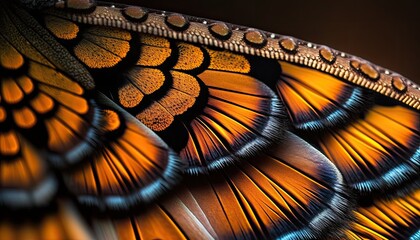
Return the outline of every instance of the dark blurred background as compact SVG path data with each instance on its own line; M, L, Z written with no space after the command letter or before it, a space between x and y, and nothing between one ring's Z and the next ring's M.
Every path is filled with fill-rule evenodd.
M197 0L159 1L131 0L117 0L121 2L134 2L139 5L151 8L177 12L196 16L225 21L281 34L293 36L301 39L325 45L366 59L372 62L399 73L420 84L420 1L411 0L385 1L374 0L370 1L355 0L349 1L330 0L318 1L286 1L272 0L250 1L228 0L215 0L201 1Z

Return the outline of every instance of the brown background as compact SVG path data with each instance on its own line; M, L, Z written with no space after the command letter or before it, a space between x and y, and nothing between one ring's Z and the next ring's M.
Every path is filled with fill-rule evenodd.
M316 43L323 44L331 47L366 59L372 62L397 72L420 84L420 1L412 0L399 0L391 2L376 0L372 1L364 0L343 1L337 0L315 1L291 0L287 1L275 0L249 1L227 0L214 0L202 1L198 0L158 1L126 0L118 0L122 2L134 2L142 6L176 12L229 22L291 36Z

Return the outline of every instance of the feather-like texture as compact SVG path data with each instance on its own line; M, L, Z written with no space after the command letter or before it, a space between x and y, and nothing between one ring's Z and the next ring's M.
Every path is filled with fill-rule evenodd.
M366 207L361 207L355 210L355 219L350 224L349 230L345 232L346 236L351 239L417 239L418 235L420 218L420 193L418 189L417 190L404 196L399 196L393 199L376 200L370 205Z
M158 136L114 104L110 104L110 100L103 96L98 96L105 124L103 128L104 133L104 144L96 149L92 154L86 157L86 161L79 166L64 172L64 180L70 191L77 196L78 200L83 204L101 209L120 210L128 210L133 207L155 200L159 195L171 188L179 181L185 166L178 157Z
M129 218L117 219L95 219L100 238L107 236L110 230L117 238L135 239L136 235L143 239L158 238L175 234L180 238L191 238L195 239L206 238L235 239L282 238L311 238L326 235L325 229L334 225L338 225L344 216L349 206L342 188L342 177L338 171L328 159L303 140L291 133L287 133L283 144L278 145L266 154L261 155L220 173L205 177L193 177L187 178L184 184L169 196L160 202L137 214L130 214Z
M79 75L73 72L73 77L65 72L75 66L61 66L76 60L59 45L47 45L48 41L54 41L42 27L44 32L34 33L32 29L24 33L27 26L37 22L20 9L2 7L2 25L6 26L0 36L0 45L6 50L2 55L2 67L5 71L1 74L0 108L2 112L0 137L1 175L0 204L10 207L26 207L34 205L45 205L54 195L57 189L58 182L53 176L53 169L63 174L69 191L76 195L80 202L103 209L125 209L141 202L151 201L180 179L183 167L175 153L156 135L105 97L90 90L95 84L87 81L92 80L88 72L83 72L83 66L78 71L87 75ZM61 60L57 62L55 54L63 52ZM110 35L114 31L104 31L104 35Z
M343 129L339 129L333 132L328 132L318 140L321 148L327 157L333 161L343 174L348 184L355 189L362 192L378 191L397 186L418 176L419 166L420 136L419 132L420 126L419 112L398 106L380 106L378 105L369 110L363 118L352 123Z
M276 86L279 94L287 106L290 117L292 122L296 128L306 130L317 130L336 126L350 120L356 114L361 112L369 106L366 100L368 94L360 88L355 87L329 75L318 71L284 62L280 62L282 69L282 75Z
M271 89L267 85L278 71L274 71L269 78L260 74L261 65L266 64L264 60L256 61L245 56L215 49L205 48L191 44L123 30L88 26L75 28L74 23L52 15L45 16L45 25L60 41L69 46L75 57L94 73L96 85L105 94L151 129L157 132L174 148L180 151L181 158L189 163L188 172L192 174L206 173L230 164L242 158L253 155L260 150L266 148L282 136L284 108ZM59 28L52 24L51 18L63 22ZM182 138L174 141L173 135L177 135Z
M0 205L15 208L34 206L42 206L48 203L54 195L57 189L57 184L49 172L48 166L44 161L45 156L42 155L18 133L12 130L0 134L0 147L1 151L0 174Z
M40 10L23 0L20 5L9 2L0 2L0 185L0 237L21 239L54 237L73 239L240 239L407 238L416 239L419 235L418 171L420 159L420 88L403 77L356 57L289 37L220 22L141 8L86 0L58 1L53 8Z

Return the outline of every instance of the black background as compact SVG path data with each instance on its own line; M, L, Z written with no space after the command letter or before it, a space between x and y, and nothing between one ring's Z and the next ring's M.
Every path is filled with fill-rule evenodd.
M374 63L399 73L415 82L420 83L420 1L410 0L401 0L392 2L376 0L372 1L364 0L343 1L337 0L315 1L281 1L277 0L249 1L228 0L196 1L192 0L166 1L118 0L118 2L135 3L140 6L182 13L190 15L219 20L260 29L285 35L289 35L312 42L326 45L338 50L362 57Z

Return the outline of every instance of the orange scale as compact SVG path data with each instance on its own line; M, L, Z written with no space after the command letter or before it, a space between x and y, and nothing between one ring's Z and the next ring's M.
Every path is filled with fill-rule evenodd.
M110 209L130 209L129 207L145 201L148 202L154 199L171 184L182 170L178 168L179 160L160 138L131 116L113 109L105 109L104 114L105 130L113 130L118 129L118 135L112 134L105 134L106 144L99 146L94 153L85 164L66 173L65 182L82 203ZM174 167L177 172L173 175ZM122 201L114 201L119 198Z
M409 109L401 106L397 106L393 107L375 107L372 112L366 120L366 122L373 126L379 131L383 133L391 139L396 142L400 142L404 144L408 143L412 139L416 132L418 133L419 131L418 123L420 118L420 114Z
M90 126L87 121L82 118L78 115L71 111L65 108L61 107L57 111L55 115L55 118L59 119L63 122L65 122L72 132L79 136L85 136Z
M109 219L93 223L101 225L99 229L114 226L119 237L146 236L153 238L162 238L163 234L182 232L181 238L194 239L266 239L281 238L291 232L321 238L325 233L316 228L308 230L307 225L315 221L319 224L334 225L333 219L338 219L344 214L347 201L338 186L342 184L341 177L333 165L321 154L304 141L289 133L285 141L285 145L280 145L271 150L269 155L260 155L256 158L247 160L233 168L201 177L195 177L179 187L175 193L161 200L157 206L150 206L151 215L146 211L133 212L129 217Z
M127 75L131 81L143 94L148 95L158 90L162 87L165 82L166 78L163 72L159 69L147 68L136 67L128 71Z
M197 79L194 77L188 74L182 72L174 71L170 71L172 78L173 83L172 88L176 89L190 95L194 97L198 97L200 93L200 86Z
M67 40L71 40L76 38L80 30L77 24L65 19L50 15L46 15L44 19L47 29L51 31L57 38Z
M301 208L302 211L305 211L303 206L309 204L311 200L317 197L316 192L321 190L325 190L329 189L318 180L321 174L315 163L309 163L302 161L302 159L293 158L292 154L289 154L282 151L283 156L288 155L287 160L283 162L277 159L270 160L271 164L262 164L261 161L269 161L267 160L261 160L254 163L254 167L250 168L250 170L255 171L255 174L259 174L264 171L264 175L278 184L276 192L282 192L282 198L273 197L277 202L287 209L292 208ZM260 185L262 189L269 188L270 183ZM281 170L282 174L280 175L277 173ZM264 159L268 158L272 157L264 157Z
M358 172L360 167L365 170L369 169L368 166L361 156L354 150L352 148L346 141L346 140L339 136L335 136L337 137L327 139L319 144L323 150L325 155L334 162L338 169L340 169L346 172ZM333 159L340 159L340 161L336 161Z
M367 192L378 189L380 187L394 187L411 178L415 177L414 170L417 164L415 160L415 152L418 148L419 136L418 122L420 117L419 113L410 109L400 106L374 106L371 110L366 113L363 119L358 120L342 129L333 132L329 132L323 136L318 140L322 151L334 162L343 175L347 182L359 191ZM393 173L392 181L388 180L389 173ZM397 173L395 169L404 169Z
M1 48L0 55L0 65L5 68L14 70L18 69L23 66L24 62L25 62L23 56L11 45L1 36L0 37L0 44Z
M206 122L200 119L192 121L190 125L189 139L185 148L181 151L180 155L182 159L188 159L190 165L207 166L207 159L211 160L215 158L218 158L231 155L230 150L215 133L214 131L210 129Z
M204 54L202 50L198 47L190 44L184 43L180 43L177 45L178 49L178 58L176 63L173 69L184 70L192 70L200 67L204 62Z
M140 90L130 83L127 83L127 84L118 89L118 98L119 102L123 107L128 108L132 108L138 106L143 99L144 95Z
M289 115L295 127L305 130L314 130L337 125L350 118L365 108L365 104L368 99L365 91L360 88L355 87L329 74L303 66L293 64L280 61L282 72L279 80L276 85L277 93L283 100L288 110Z
M292 80L295 86L299 85L303 88L312 89L310 90L314 91L319 94L322 93L325 97L329 99L336 100L340 97L345 89L349 87L348 83L343 82L328 74L315 70L310 69L305 67L299 66L284 62L280 62L283 72L283 73L296 79L297 80Z
M288 107L288 111L291 113L291 117L297 120L296 118L307 113L313 112L315 113L317 112L315 108L308 103L305 98L304 98L296 91L288 85L286 84L278 84L277 87L278 90L281 94L283 100Z
M181 192L187 196L180 196L183 202L187 203L187 207L194 205L194 201L198 206L198 211L203 211L205 215L205 220L209 221L216 234L220 234L220 238L228 237L228 235L241 237L240 231L242 230L245 233L251 233L250 235L256 238L256 236L252 234L254 223L257 223L259 217L256 212L251 210L260 205L253 206L239 190L240 186L235 185L244 179L240 180L242 173L238 173L233 176L234 179L224 179L219 177L219 182L203 182L202 188L192 188L191 195L193 201L185 201L189 198L188 189ZM256 187L247 179L242 183L247 185L250 194L261 194L258 190L256 193L252 187ZM272 207L273 211L278 210L274 204L263 200L267 200L267 198L260 198L261 205L266 205L267 208ZM175 210L179 211L181 209L173 209L169 208L172 214ZM255 225L258 229L260 224Z
M118 115L115 111L107 109L105 110L102 111L102 112L104 116L104 124L103 126L104 130L109 131L113 131L118 129L121 125L121 121Z
M111 147L117 158L112 159L111 164L116 168L116 172L123 178L128 180L128 184L130 188L134 188L138 184L143 185L142 182L146 182L150 176L146 173L144 166L148 166L146 160L144 157L135 146L133 146L128 142L120 140L116 143L112 144Z
M33 99L32 99L30 103L33 109L40 114L44 114L51 111L54 107L54 102L51 97L42 92L41 92Z
M127 56L127 54L130 50L130 46L129 42L125 40L106 37L96 35L92 34L85 34L85 39L107 51L121 58L121 59Z
M319 111L328 110L326 109L331 108L332 101L324 96L318 92L314 92L314 90L310 89L299 83L294 81L287 82L293 90L294 89L299 96L302 96L302 99L307 102L308 105L311 106ZM293 106L290 107L293 108Z
M44 162L44 160L39 154L35 153L37 150L28 145L23 142L22 147L22 155L25 159L26 169L31 172L31 178L34 180L43 178L46 170L43 166L44 166L43 160Z
M0 106L0 123L4 122L6 120L7 116L7 115L6 111L4 107Z
M40 85L39 89L53 98L58 102L69 108L73 111L80 114L86 114L89 110L89 106L88 101L84 98L80 96L55 88L44 85Z
M264 116L258 113L257 110L252 110L239 106L216 99L210 98L208 102L208 105L213 107L218 110L215 111L220 116L215 118L220 121L222 126L225 121L219 117L223 117L230 116L226 119L230 121L235 121L239 123L246 124L247 127L253 127L259 124L258 121L259 118ZM252 130L247 130L250 131Z
M18 103L23 100L24 94L14 79L2 79L1 84L1 95L4 101L10 104L14 104Z
M142 34L144 35L141 35L140 41L142 44L152 46L166 48L170 48L170 43L168 40L168 39L151 35L146 34Z
M23 76L19 78L18 77L17 82L22 90L26 93L24 94L30 94L34 89L34 85L31 79L26 76Z
M200 117L208 126L212 128L214 132L220 136L231 145L234 145L235 143L240 144L241 142L241 138L244 138L250 130L240 123L233 119L225 115L211 109L204 109L205 114L210 116L213 118L209 118L205 116Z
M0 133L0 154L4 156L12 156L18 154L20 150L20 143L18 137L14 131L7 131L9 132Z
M363 133L358 131L354 133L353 129L349 129L348 128L349 132L342 132L340 135L349 145L351 149L357 150L358 154L364 157L365 162L373 166L378 167L383 163L377 160L382 159L386 157L387 153L386 149L381 145L374 140L368 137Z
M266 101L268 100L258 96L249 95L233 92L210 88L209 93L211 97L221 99L232 104L234 104L240 106L245 109L245 108L252 109L257 112L260 111L262 112L264 107L264 102L268 102Z
M144 66L152 66L154 67L162 65L171 55L172 53L172 49L168 48L157 47L144 45L143 47L142 45L141 51L137 65Z
M84 167L82 171L78 171L74 173L70 176L68 178L72 180L68 180L72 183L73 188L69 189L74 191L75 192L87 193L88 192L94 194L98 194L99 191L97 182L96 177L96 173L90 164L88 167Z
M154 102L151 105L144 110L138 114L137 113L136 118L140 120L141 122L154 131L162 131L166 129L171 125L174 120L174 117L162 106L158 103Z
M210 64L208 68L211 69L222 71L226 71L242 73L249 73L251 70L251 65L245 56L226 51L217 51L205 48L209 54L210 58Z
M97 177L97 182L100 187L100 192L105 195L113 194L122 195L127 194L129 186L124 183L123 177L125 170L122 172L119 171L117 166L119 165L120 170L123 169L118 161L119 161L119 156L109 149L105 149L98 159L95 161L94 166Z
M84 92L83 88L76 82L72 80L56 70L45 66L35 62L30 62L29 66L28 75L34 81L42 83L46 85L50 86L70 92L81 96Z
M35 149L30 146L20 138L16 136L19 145L20 155L14 159L10 161L0 161L0 186L7 188L29 188L33 187L34 183L38 183L44 176L46 172L46 169L42 158Z
M53 118L45 121L45 123L48 135L48 148L52 151L60 153L66 152L76 145L82 141L68 126L61 121L56 119L57 118Z
M159 100L158 101L162 106L166 108L169 113L174 116L182 114L185 112L194 105L195 101L195 98L189 95L175 89L170 89L166 94L166 95Z
M390 200L379 199L375 200L372 205L365 207L360 207L354 210L354 216L347 229L344 234L349 238L355 239L359 238L374 239L410 239L410 232L413 233L417 231L418 217L420 213L420 191L417 190L404 196L399 196Z
M122 135L121 144L128 143L139 143L136 148L132 149L132 154L136 155L140 154L148 161L156 160L159 159L159 161L152 163L158 165L163 168L167 161L163 161L167 156L167 152L162 148L157 147L156 145L149 136L141 134L138 129L134 130L129 129L130 126L127 126L128 128L123 136ZM130 123L127 124L130 125Z
M25 167L23 163L23 159L20 157L17 158L13 160L15 161L1 161L0 164L0 186L3 187L14 187L29 186L31 180L27 174L25 174Z
M113 146L114 151L119 155L118 163L120 163L118 172L122 174L124 173L125 177L131 185L131 189L135 189L137 187L143 187L154 182L161 177L164 171L167 166L167 155L161 154L154 156L153 155L151 159L144 154L148 151L145 149L143 149L143 145L134 145L127 141L123 140ZM149 145L149 148L156 148L156 146Z
M138 216L124 218L117 220L105 219L99 220L94 222L95 229L115 229L115 233L120 239L133 240L140 238L141 239L175 239L184 240L188 239L179 228L177 224L169 214L157 205L152 205L142 214ZM97 232L99 239L105 239L108 235L103 231L99 231ZM208 239L212 237L209 235L200 235L196 234L195 239ZM188 216L181 211L178 212L187 218Z
M14 118L15 124L21 128L23 128L27 129L32 127L36 124L37 120L37 118L34 113L31 109L27 107L23 107L23 108L15 110L12 112Z
M254 78L249 76L237 73L233 73L220 71L211 70L207 70L197 76L209 87L218 88L223 89L227 91L233 91L246 94L268 96L266 90L261 83L261 82Z
M106 50L99 46L87 40L83 40L74 47L74 52L77 58L79 59L89 67L94 69L107 68L113 67L123 60L118 56L107 50Z

